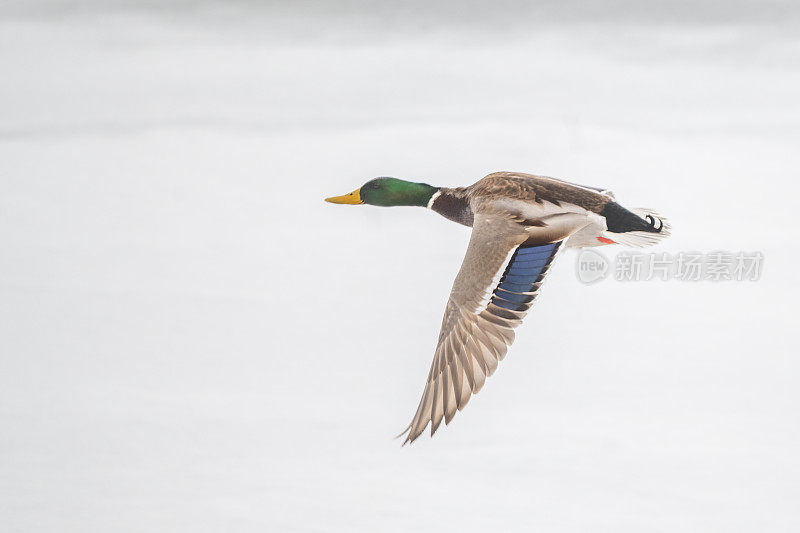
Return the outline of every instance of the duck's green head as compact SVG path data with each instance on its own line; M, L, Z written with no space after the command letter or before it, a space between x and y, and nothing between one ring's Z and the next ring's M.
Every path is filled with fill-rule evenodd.
M380 206L427 206L432 196L437 192L439 188L423 183L411 182L389 177L381 177L369 181L357 190L345 195L326 198L327 202L342 204L366 204Z

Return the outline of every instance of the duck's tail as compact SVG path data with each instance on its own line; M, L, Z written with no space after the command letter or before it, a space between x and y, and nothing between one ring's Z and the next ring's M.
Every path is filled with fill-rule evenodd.
M629 210L624 208L615 202L610 202L604 213L608 229L603 232L603 237L620 244L631 247L646 247L656 244L671 234L671 226L668 220L660 215L654 210L646 208L636 208Z

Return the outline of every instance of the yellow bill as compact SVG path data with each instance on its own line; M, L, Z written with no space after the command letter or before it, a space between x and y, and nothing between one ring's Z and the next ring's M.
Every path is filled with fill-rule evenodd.
M339 204L351 204L351 205L364 203L360 196L360 189L357 190L345 195L326 198L325 201L332 203Z

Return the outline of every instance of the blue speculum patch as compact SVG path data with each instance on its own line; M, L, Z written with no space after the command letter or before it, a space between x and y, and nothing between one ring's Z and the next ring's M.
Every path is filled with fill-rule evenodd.
M538 282L542 276L542 272L555 254L560 243L553 243L543 245L523 247L518 248L512 257L500 282L493 293L492 302L496 306L515 311L526 310L534 297L523 293L532 292L534 288L534 284Z

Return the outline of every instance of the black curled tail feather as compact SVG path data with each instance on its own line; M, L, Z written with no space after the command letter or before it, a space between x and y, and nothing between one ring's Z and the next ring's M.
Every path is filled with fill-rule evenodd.
M605 218L608 231L615 233L623 233L635 231L640 231L652 233L660 233L664 226L663 222L659 219L649 214L644 218L632 212L613 201L609 201L599 214Z

